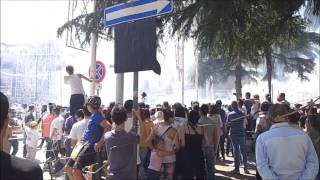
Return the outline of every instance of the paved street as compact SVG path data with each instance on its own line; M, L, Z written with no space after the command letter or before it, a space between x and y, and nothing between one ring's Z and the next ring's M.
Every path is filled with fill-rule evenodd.
M255 178L255 167L254 154L250 153L248 153L248 162L250 174L244 174L243 169L242 167L240 170L241 175L235 175L230 172L231 171L234 169L233 157L226 157L226 161L219 161L218 159L216 166L215 166L217 171L216 172L216 179L221 180L236 180L241 179L254 180Z
M248 158L249 168L250 174L244 174L243 171L243 167L240 171L242 175L235 175L230 172L231 171L232 171L234 166L233 163L233 157L229 157L229 156L226 157L226 161L218 160L216 166L216 176L218 180L231 180L246 179L251 180L255 179L255 169L254 156L252 153L248 153ZM45 159L45 145L42 149L38 149L38 151L36 157L41 167L43 168L44 163ZM22 157L23 145L22 141L23 140L19 141L19 150L17 155L18 157ZM57 180L62 180L66 178L64 178L64 174L61 170L56 176L52 177ZM49 180L51 179L49 174L48 171L43 172L44 180Z
M45 160L45 144L46 146L45 142L44 145L42 149L38 149L36 156L36 160L37 160L41 167L42 168L43 168ZM19 140L19 148L17 155L19 157L23 157L23 141L21 140ZM60 172L59 171L58 176L54 177L54 179L59 180L63 180L64 178L64 176L62 172ZM45 171L43 174L44 180L49 180L51 179L49 174L48 171ZM18 135L18 137L19 139L23 139L23 134Z

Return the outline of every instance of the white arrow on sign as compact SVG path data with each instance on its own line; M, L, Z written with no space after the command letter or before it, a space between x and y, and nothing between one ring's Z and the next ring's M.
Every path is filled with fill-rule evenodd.
M138 6L131 7L127 8L117 11L106 14L105 19L106 17L106 21L110 21L122 17L133 15L146 12L147 11L157 10L157 13L161 12L166 6L170 4L170 1L164 0L159 0L153 2Z

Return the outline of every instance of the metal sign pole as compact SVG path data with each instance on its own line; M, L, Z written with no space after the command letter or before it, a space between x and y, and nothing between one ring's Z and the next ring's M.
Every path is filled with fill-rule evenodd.
M124 73L118 73L120 74L116 74L116 104L120 104L123 105L124 84Z
M138 72L134 72L133 83L133 101L134 109L137 109L138 107ZM135 132L138 134L139 133L138 130L138 121L136 117L134 116L134 112L133 115L133 124L135 128ZM136 161L137 163L137 145L135 145L134 147L133 158L134 156L134 161L137 165ZM137 176L137 168L134 168L134 177L136 180Z
M97 38L97 34L98 33L95 32L91 33L91 43L90 41L91 47L91 79L93 79L92 83L91 81L90 95L92 96L95 94L95 90L96 68L96 54ZM96 10L96 0L93 0L93 14Z

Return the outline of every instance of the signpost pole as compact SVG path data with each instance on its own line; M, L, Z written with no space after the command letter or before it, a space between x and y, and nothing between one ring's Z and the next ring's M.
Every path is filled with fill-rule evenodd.
M123 104L123 100L124 84L124 73L119 73L117 74L116 75L116 104L121 104L121 105Z
M90 91L90 96L96 95L95 94L95 87L96 65L96 54L97 38L97 34L98 33L94 32L92 33L91 34L91 43L90 41L91 47L91 77L90 77L93 81L91 82ZM93 0L93 14L96 10L96 0Z
M138 72L134 72L133 83L133 101L134 109L138 109ZM139 134L138 129L139 129L138 126L138 122L137 117L134 116L133 121L134 127L135 127L134 131L138 134ZM134 162L137 162L137 154L138 148L137 150L137 145L135 145L134 148L135 150L133 155L134 159L133 157ZM138 169L134 168L134 176L136 179L137 175L137 170Z
M182 81L181 85L182 87L181 86L182 94L182 102L183 106L185 104L184 99L185 94L184 91L185 91L184 86L184 38L182 38L181 51L182 55L181 53L181 66L182 64L181 69L181 77Z

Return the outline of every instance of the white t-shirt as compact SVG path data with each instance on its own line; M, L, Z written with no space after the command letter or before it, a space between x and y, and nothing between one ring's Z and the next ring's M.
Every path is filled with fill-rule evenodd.
M70 132L69 137L70 138L73 140L75 140L80 141L80 140L84 134L84 133L86 130L88 125L89 119L84 119L80 121L75 123L72 127Z
M40 134L37 129L32 129L26 126L25 129L27 137L26 141L26 145L31 146L29 147L37 148L38 141L40 138Z
M240 108L238 109L243 113L244 113L245 116L247 116L247 110L245 106L243 106ZM248 124L247 117L245 117L244 120L244 125L243 123L244 127L245 129L247 124Z
M262 126L263 131L268 130L266 129L270 129L269 128L266 116L266 112L259 112L258 117L256 123L256 128L257 126L258 128L258 125ZM257 132L257 128L256 129L256 133Z
M84 94L84 91L82 82L81 78L77 75L75 74L73 74L68 77L68 81L70 86L71 94Z
M63 130L64 121L63 117L59 116L53 120L51 125L50 128L50 137L52 136L53 130L53 129L57 129L56 133L55 137L54 135L52 140L61 140L62 138L63 133L62 128Z
M253 117L253 119L257 119L258 117L258 113L257 112L259 111L260 107L260 101L258 100L254 100L253 104L251 108L251 114Z

